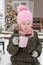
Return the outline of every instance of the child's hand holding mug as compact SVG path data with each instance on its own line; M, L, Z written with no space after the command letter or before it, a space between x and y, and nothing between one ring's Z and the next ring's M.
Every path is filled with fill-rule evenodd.
M12 41L14 45L18 45L19 41L18 43L19 38L18 37L14 37Z

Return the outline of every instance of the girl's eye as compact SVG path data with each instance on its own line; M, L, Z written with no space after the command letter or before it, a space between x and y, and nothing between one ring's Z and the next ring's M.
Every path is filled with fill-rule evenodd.
M22 24L25 25L25 23Z
M30 23L27 24L30 25Z

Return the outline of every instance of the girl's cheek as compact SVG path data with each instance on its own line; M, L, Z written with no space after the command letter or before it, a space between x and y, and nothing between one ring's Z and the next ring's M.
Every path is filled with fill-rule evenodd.
M30 29L32 26L33 25L29 25Z

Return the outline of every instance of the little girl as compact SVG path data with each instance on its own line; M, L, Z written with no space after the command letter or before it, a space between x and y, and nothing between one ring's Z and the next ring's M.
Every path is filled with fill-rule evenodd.
M32 13L30 11L25 5L20 5L17 10L18 12L17 18L17 22L19 29L20 30L15 30L18 32L14 32L11 37L9 41L9 43L7 49L10 55L11 54L12 55L10 59L11 59L12 65L40 65L40 64L37 58L40 56L42 50L42 46L38 37L37 33L32 29L33 19Z

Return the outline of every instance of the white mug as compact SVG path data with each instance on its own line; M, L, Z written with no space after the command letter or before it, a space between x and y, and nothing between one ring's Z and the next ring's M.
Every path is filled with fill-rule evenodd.
M21 36L19 38L19 47L26 47L28 42L28 38L29 37Z

